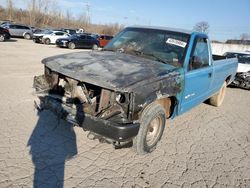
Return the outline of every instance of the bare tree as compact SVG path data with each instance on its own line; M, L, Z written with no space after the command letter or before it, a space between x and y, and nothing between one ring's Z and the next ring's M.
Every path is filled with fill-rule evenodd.
M199 32L208 33L209 31L209 27L210 27L208 23L209 22L204 21L196 23L196 25L195 25L193 30Z
M71 15L71 13L69 9L66 11L66 23L67 27L70 27L70 21L72 20Z
M245 40L250 40L250 34L244 33L240 35L240 40L244 41Z
M11 20L12 20L13 10L13 1L11 0L6 0L8 15L8 19Z

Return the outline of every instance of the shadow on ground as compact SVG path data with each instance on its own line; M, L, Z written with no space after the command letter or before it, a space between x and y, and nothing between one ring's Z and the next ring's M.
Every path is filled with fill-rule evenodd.
M6 42L4 43L11 42L17 42L17 40L13 39L9 39L3 42Z
M30 146L30 153L32 156L32 160L35 167L33 185L33 187L37 188L39 187L43 188L58 187L62 188L64 184L64 174L65 162L73 157L77 154L76 137L73 127L69 124L63 121L56 118L51 112L47 111L43 111L38 113L39 119L32 133L28 142L28 146Z

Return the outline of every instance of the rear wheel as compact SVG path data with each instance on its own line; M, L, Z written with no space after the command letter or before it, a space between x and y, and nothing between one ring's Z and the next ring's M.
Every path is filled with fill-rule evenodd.
M75 49L76 47L75 43L71 42L68 44L69 49Z
M6 41L5 40L5 35L4 34L0 34L0 42Z
M223 102L225 95L227 83L225 81L223 85L221 88L218 93L214 95L210 98L209 99L209 103L214 106L218 107L221 106L221 105Z
M25 39L30 40L31 39L31 35L28 33L27 32L24 36Z
M133 143L133 147L136 151L139 154L143 154L151 152L155 149L157 144L161 138L165 127L166 119L165 111L163 107L161 105L157 104L152 104L146 108L143 112L140 121L140 128L137 136L134 138Z
M46 38L44 41L45 44L48 45L49 45L51 41L50 40L49 38Z

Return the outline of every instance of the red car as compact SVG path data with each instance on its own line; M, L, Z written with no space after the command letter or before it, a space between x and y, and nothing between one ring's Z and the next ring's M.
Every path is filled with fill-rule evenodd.
M100 41L100 47L104 47L113 37L114 36L105 35L100 35L98 38L99 43Z

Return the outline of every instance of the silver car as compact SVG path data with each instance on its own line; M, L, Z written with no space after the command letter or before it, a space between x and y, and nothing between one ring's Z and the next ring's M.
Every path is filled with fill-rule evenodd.
M11 36L16 37L24 37L26 39L31 39L33 35L33 33L32 29L28 26L16 24L6 24L8 25L4 25L3 27L8 29Z

